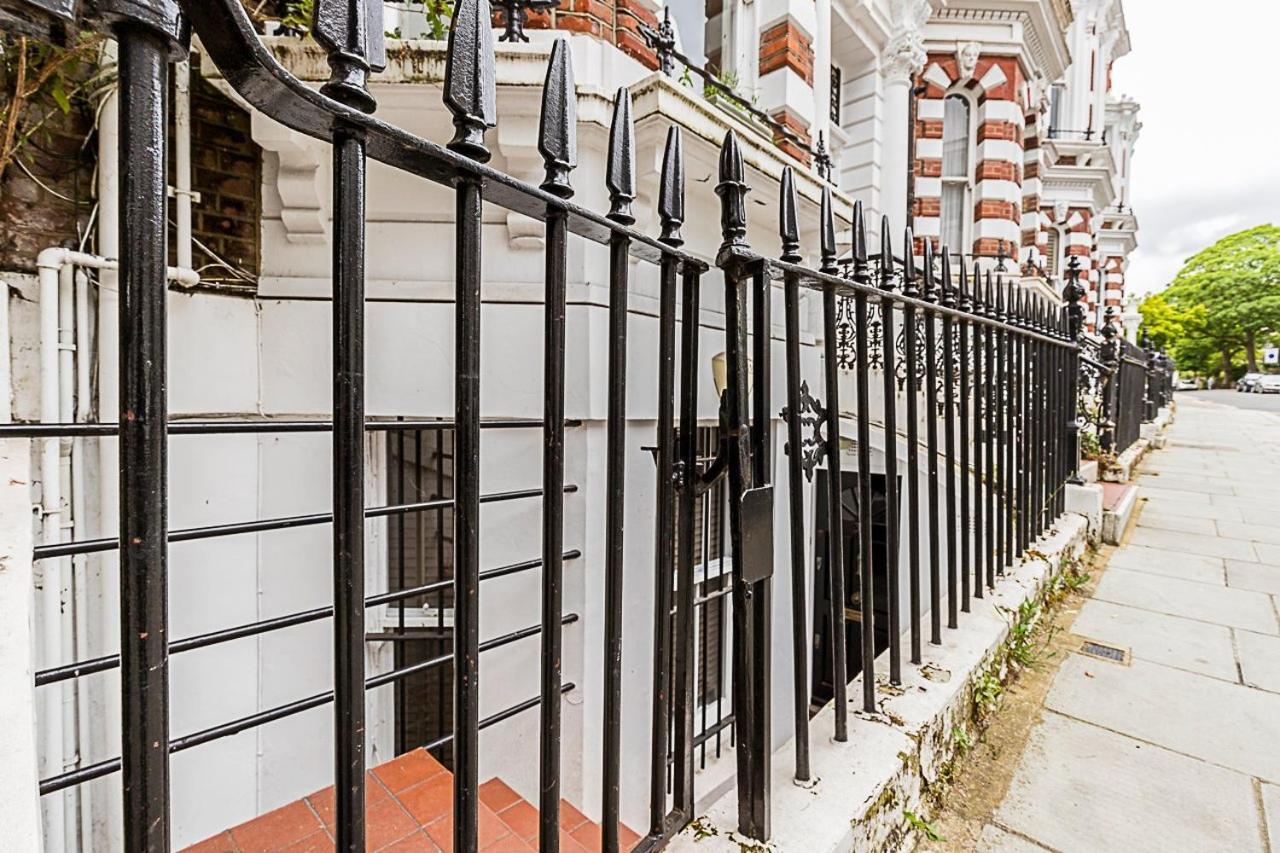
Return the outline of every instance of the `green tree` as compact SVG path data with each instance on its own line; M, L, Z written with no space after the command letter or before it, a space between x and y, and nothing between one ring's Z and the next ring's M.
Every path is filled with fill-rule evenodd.
M1185 313L1200 307L1204 313L1192 326L1182 329L1189 348L1211 347L1218 356L1218 370L1229 377L1236 354L1243 351L1246 368L1251 371L1257 371L1259 346L1280 331L1280 228L1267 224L1230 235L1191 257L1162 296L1167 303Z

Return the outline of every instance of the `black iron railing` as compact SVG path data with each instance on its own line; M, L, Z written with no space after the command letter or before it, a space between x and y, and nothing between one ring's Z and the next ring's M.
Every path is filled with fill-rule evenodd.
M41 671L39 685L119 667L123 695L122 756L40 781L45 794L119 771L122 777L125 848L131 851L170 849L170 754L329 703L333 709L337 849L360 852L365 845L365 691L441 667L451 667L452 731L429 744L452 747L454 850L475 851L479 841L479 731L527 709L539 711L539 848L559 849L561 721L563 627L578 618L562 608L562 571L579 553L564 547L565 429L566 251L570 236L610 247L604 577L605 650L601 805L604 849L619 849L621 714L647 713L652 734L648 828L640 849L658 848L694 819L696 749L732 724L741 833L760 841L770 836L772 588L776 566L786 572L794 594L789 633L795 666L795 777L809 780L808 631L805 478L825 460L830 531L842 525L842 419L855 423L858 550L845 555L842 535L827 536L831 636L846 637L846 609L860 602L862 708L876 709L871 433L885 436L889 680L902 681L898 529L906 527L910 661L922 662L926 612L930 643L941 644L944 589L950 629L1064 510L1064 485L1076 470L1075 427L1079 323L998 275L934 260L931 242L917 265L909 230L898 262L884 223L878 264L869 255L861 205L854 208L852 267L839 271L831 188L822 194L818 269L803 265L793 172L782 176L778 261L759 254L747 241L747 175L737 137L730 131L721 147L718 186L723 243L684 250L685 182L680 128L669 129L658 192L659 237L634 230L635 148L628 90L616 95L607 164L610 211L600 214L571 202L576 154L575 87L566 44L557 41L548 67L539 144L547 175L537 188L488 166L487 130L498 122L489 0L457 0L452 21L444 93L457 133L443 146L377 120L367 82L384 56L375 0L317 0L316 37L329 53L334 76L318 93L294 78L261 45L239 0L104 0L93 5L121 44L122 201L120 425L3 427L6 437L117 434L120 448L121 527L116 539L66 543L35 557L120 550L122 654ZM168 424L165 388L165 114L169 59L184 52L179 6L229 84L254 108L334 149L333 414L331 423ZM455 192L455 412L452 421L367 422L364 401L365 176L370 159ZM167 639L168 542L323 524L333 525L333 606L172 642ZM333 513L170 531L167 522L166 452L170 435L289 430L332 432ZM543 418L486 423L481 405L482 209L485 202L546 222ZM334 689L177 738L170 732L168 664L170 654L326 618L333 619ZM658 268L657 366L654 649L652 705L624 710L622 642L628 501L626 429L631 258ZM449 512L453 549L446 576L371 597L365 595L364 519ZM451 650L371 676L365 672L366 608L447 593L453 612ZM369 508L365 497L365 434L373 429L395 432L402 457L420 431L449 430L450 495L393 490L398 504ZM484 427L542 431L541 488L487 495L480 488L481 432ZM541 557L495 569L481 569L482 503L538 499L542 509ZM539 696L481 719L481 652L535 636L542 646ZM780 281L784 308L789 552L780 558L773 537L771 298ZM699 440L699 305L704 292L723 295L726 372L715 452ZM535 569L541 576L541 624L481 642L480 596L487 578ZM712 593L729 601L732 715L697 731L709 652L696 649ZM714 486L727 502L729 573L721 588L699 590L698 505ZM823 375L805 377L800 338L801 293L822 294ZM831 654L835 739L847 740L849 662L838 640ZM899 478L899 380L904 395L906 476ZM852 349L840 356L838 322L845 299ZM882 424L871 423L871 396L879 390L888 402ZM855 405L839 400L844 370L855 375ZM0 8L22 10L35 0L0 0ZM911 510L898 512L903 489Z

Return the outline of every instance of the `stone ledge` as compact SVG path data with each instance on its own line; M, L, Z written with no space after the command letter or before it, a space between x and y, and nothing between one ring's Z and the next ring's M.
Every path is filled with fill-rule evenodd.
M1106 492L1102 522L1102 539L1107 544L1118 545L1127 527L1136 505L1138 492L1137 486L1132 484L1115 484L1109 483L1104 487Z
M1088 524L1080 515L1065 515L1030 549L1030 556L998 582L993 594L973 602L972 612L962 615L959 629L944 631L942 646L926 645L922 666L904 664L902 686L890 689L887 683L887 652L876 660L880 712L871 716L861 712L861 675L850 683L849 741L833 742L834 710L830 704L810 721L812 783L798 784L793 779L794 749L790 741L775 752L772 779L772 839L764 846L736 834L736 789L717 801L670 845L670 850L737 853L744 849L790 851L867 851L893 849L914 843L904 811L921 812L929 788L957 757L964 734L970 730L975 711L974 684L992 674L1002 681L1009 675L1003 647L1021 603L1042 598L1046 581L1086 549Z

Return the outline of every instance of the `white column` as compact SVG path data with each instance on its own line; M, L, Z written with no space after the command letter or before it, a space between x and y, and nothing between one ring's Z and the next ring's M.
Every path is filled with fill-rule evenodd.
M913 76L922 69L927 58L922 46L922 38L918 30L909 30L901 33L892 40L881 60L882 88L881 163L881 209L888 217L895 245L899 242L908 222L906 206L907 198L908 170L910 166L910 139L909 132L911 85Z
M833 148L829 127L830 121L831 76L832 56L831 39L829 35L831 31L831 11L830 0L817 0L815 17L817 37L813 40L814 64L813 84L815 107L811 134L815 143L819 132L823 133L826 138L829 150Z

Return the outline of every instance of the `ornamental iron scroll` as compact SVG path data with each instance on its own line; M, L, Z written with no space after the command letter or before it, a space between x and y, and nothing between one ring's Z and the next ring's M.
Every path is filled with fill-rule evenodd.
M921 381L925 376L928 368L927 351L927 319L923 312L915 313L914 320L916 357L915 361L918 387L923 387ZM897 356L895 363L895 372L899 392L905 389L907 377L906 338L906 326L905 321L898 331L894 345Z
M856 366L856 321L854 316L853 307L854 300L850 297L840 297L837 302L836 327L836 351L838 367L843 370L854 370Z
M826 440L822 432L827 420L827 413L820 400L813 397L810 392L807 381L802 381L800 388L800 409L798 416L802 429L808 431L801 440L800 453L801 466L807 480L812 481L814 471L826 454ZM788 420L793 416L788 408L784 407L781 413L782 420ZM783 449L789 456L793 452L789 442Z
M560 0L498 0L497 5L504 9L503 21L505 30L498 40L502 42L529 42L529 37L523 32L529 11L542 12L557 8L560 4Z

